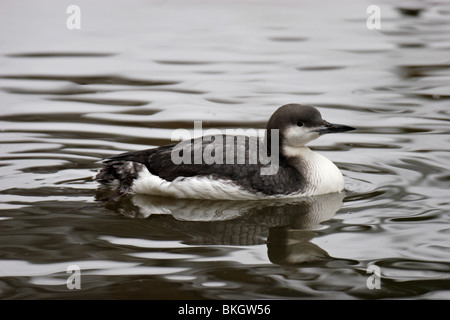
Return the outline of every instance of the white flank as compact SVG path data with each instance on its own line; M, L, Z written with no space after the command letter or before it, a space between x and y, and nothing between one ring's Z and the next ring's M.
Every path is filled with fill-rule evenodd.
M144 166L137 179L133 182L132 191L139 194L146 194L179 198L202 199L242 200L260 199L265 197L264 196L248 192L230 181L219 179L212 179L206 176L200 177L179 177L170 182L163 179L150 173Z

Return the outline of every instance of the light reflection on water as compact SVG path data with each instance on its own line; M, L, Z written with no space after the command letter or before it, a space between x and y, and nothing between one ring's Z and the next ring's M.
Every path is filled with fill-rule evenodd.
M313 1L254 4L206 3L170 3L112 2L107 9L85 1L78 4L89 17L80 31L70 31L59 25L64 7L49 0L46 4L2 2L0 29L12 31L2 35L0 85L0 176L0 226L0 297L14 299L37 298L117 298L121 299L270 298L449 298L450 282L448 153L450 20L448 4L424 4L422 10L381 4L383 18L381 31L368 30L365 25L367 3L352 1L338 4L330 0L319 8ZM335 195L289 203L189 201L130 196L108 204L95 201L102 191L92 179L102 158L115 153L168 144L174 128L193 128L193 121L202 120L204 128L263 128L269 116L280 105L293 102L317 105L325 119L359 128L353 133L327 136L313 142L310 146L334 161L343 171L347 187L344 200ZM78 264L82 271L82 290L68 290L66 284L68 265ZM373 263L382 268L381 290L368 290L366 268ZM35 13L32 18L22 14L24 9Z

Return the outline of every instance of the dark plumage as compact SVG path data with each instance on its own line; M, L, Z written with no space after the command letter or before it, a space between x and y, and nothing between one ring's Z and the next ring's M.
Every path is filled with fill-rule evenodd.
M172 181L179 177L210 176L217 179L229 179L247 190L254 192L260 192L267 195L285 194L301 190L304 179L301 174L294 166L295 159L281 157L279 169L275 175L260 175L261 169L265 166L259 162L251 165L249 149L244 146L249 146L250 140L258 138L243 136L235 136L231 145L229 143L231 139L227 139L222 135L223 149L233 148L234 154L238 154L238 148L244 147L246 161L242 164L227 164L226 152L223 153L222 163L207 164L203 162L199 164L194 163L195 148L200 146L202 155L207 146L214 142L211 136L202 137L183 142L186 146L189 145L193 148L191 154L191 164L174 164L171 157L172 151L176 144L167 145L156 148L139 151L134 151L112 156L104 160L104 166L95 178L101 182L109 182L118 178L120 185L120 192L127 192L143 164L149 172L167 181ZM263 143L258 148L266 148ZM239 143L245 141L245 144Z

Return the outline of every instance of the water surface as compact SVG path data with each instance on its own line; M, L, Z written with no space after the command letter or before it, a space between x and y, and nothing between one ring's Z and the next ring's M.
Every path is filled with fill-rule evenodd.
M78 1L82 15L82 30L66 29L66 4L54 0L18 2L4 0L0 5L0 178L0 298L7 299L299 299L450 298L449 198L450 40L450 5L446 2L423 3L418 8L395 2L380 2L382 23L380 31L366 28L368 2L355 1L266 1L258 4L252 1L121 1ZM92 178L101 166L101 160L109 155L167 144L175 128L193 129L193 121L202 120L204 128L263 128L269 116L280 105L291 102L317 105L326 120L358 127L357 132L321 137L309 146L335 162L345 175L347 193L286 202L244 202L171 200L133 195L105 203L97 201L105 192ZM81 268L81 289L69 290L66 284L70 264ZM377 265L381 271L381 289L368 289L369 265Z

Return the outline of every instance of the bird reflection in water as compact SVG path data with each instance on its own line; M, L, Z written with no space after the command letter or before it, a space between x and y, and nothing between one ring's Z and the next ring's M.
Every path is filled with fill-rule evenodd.
M245 246L266 244L268 248L268 258L272 263L285 266L293 266L305 263L325 261L332 259L328 253L311 241L318 234L314 231L320 228L321 223L331 219L342 206L345 193L333 193L324 195L285 200L255 201L230 201L175 199L145 195L124 195L113 200L105 201L105 208L131 218L142 218L152 225L152 233L147 236L152 239L180 240L189 245L222 245ZM105 198L100 188L96 199Z

